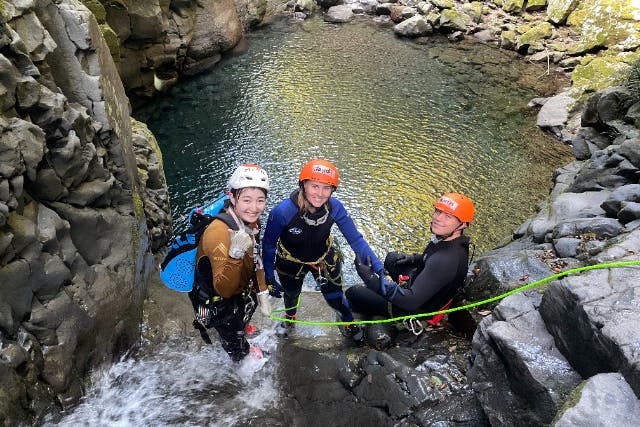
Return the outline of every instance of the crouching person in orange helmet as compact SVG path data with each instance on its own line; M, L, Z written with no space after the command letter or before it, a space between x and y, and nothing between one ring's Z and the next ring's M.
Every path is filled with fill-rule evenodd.
M431 239L422 253L410 254L398 252L390 252L385 259L384 266L388 275L378 275L369 260L356 257L356 270L366 286L353 286L346 291L346 296L354 312L370 316L381 316L387 318L406 316L437 311L448 305L464 284L467 277L470 239L462 232L473 221L475 210L473 202L467 197L458 193L449 193L441 196L434 205L435 209L430 227Z

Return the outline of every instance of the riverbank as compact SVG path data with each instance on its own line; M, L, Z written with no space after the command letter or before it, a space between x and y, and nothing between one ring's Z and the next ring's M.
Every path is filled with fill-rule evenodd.
M579 126L577 118L590 94L623 83L631 64L639 60L640 7L624 0L585 0L569 2L555 1L478 1L438 0L423 1L409 0L395 2L352 0L337 5L330 1L320 2L320 10L312 1L298 0L286 5L293 19L305 19L308 14L321 13L328 22L345 23L359 16L366 16L380 24L391 27L398 36L413 39L417 42L436 33L446 34L451 41L470 39L478 42L492 44L502 49L515 51L526 61L545 64L547 68L546 77L558 72L566 74L571 84L561 90L564 95L561 108L553 113L561 118L560 123L566 130L558 130L557 117L548 129L567 144Z

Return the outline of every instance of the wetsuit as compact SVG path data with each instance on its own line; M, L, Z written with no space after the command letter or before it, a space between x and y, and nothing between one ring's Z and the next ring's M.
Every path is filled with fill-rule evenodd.
M442 307L455 296L465 283L468 269L469 240L467 236L462 235L450 241L430 242L425 249L421 257L415 256L415 262L410 265L404 265L399 268L394 264L398 253L389 253L385 259L385 268L397 283L399 274L411 276L391 300L387 301L384 297L365 286L353 286L346 291L346 296L355 312L373 316L381 316L389 318L436 311Z
M353 321L351 310L342 290L342 255L331 237L332 224L336 223L352 249L364 259L371 257L375 271L382 270L383 266L357 228L340 201L331 197L326 205L313 213L301 213L296 203L299 190L295 190L290 197L279 204L270 212L263 240L264 267L266 277L275 278L274 266L285 292L284 297L285 307L289 308L285 313L290 317L295 317L297 301L302 288L304 278L309 271L320 286L320 290L329 306L340 313L341 321Z
M230 241L230 225L217 218L206 229L199 243L196 257L197 265L194 283L194 289L189 295L195 310L207 300L211 313L211 317L204 326L208 328L213 327L218 332L222 346L234 361L239 361L249 353L249 344L245 335L245 328L252 316L257 305L256 290L266 290L263 270L256 270L254 251L251 247L242 259L235 259L228 256ZM254 232L257 238L258 225L244 229Z

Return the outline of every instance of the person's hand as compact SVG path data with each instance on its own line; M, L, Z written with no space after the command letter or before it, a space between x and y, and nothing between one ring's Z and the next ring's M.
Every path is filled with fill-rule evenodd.
M373 270L371 258L367 255L366 262L363 262L357 254L354 262L356 269L356 271L367 287L377 293L381 292L380 291L380 275L375 273Z
M253 245L253 240L250 235L243 230L235 231L229 229L230 235L230 245L228 253L229 257L236 259L242 259L245 255L247 251Z
M267 286L269 295L270 295L275 298L282 298L282 293L284 292L284 288L282 286L275 278L276 277L266 277L265 281L266 281Z
M260 292L257 295L259 308L261 313L268 318L271 314L272 310L271 304L269 300L269 290L265 290Z
M380 275L380 283L379 292L383 297L389 301L393 299L398 292L404 295L404 290L394 281L390 277L386 275Z
M416 263L421 257L421 254L414 254L398 253L395 263L396 266L407 265L412 265Z
M366 257L365 262L363 262L357 253L355 258L354 263L357 273L364 283L368 283L375 275L372 265L371 257L369 256Z

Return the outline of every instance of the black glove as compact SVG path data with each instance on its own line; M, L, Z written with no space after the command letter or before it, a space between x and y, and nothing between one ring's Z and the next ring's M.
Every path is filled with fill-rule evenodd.
M272 297L277 298L282 298L282 292L284 292L284 288L282 286L275 278L276 277L266 277L265 279L269 293Z
M422 257L422 255L420 254L414 254L398 253L398 255L395 262L396 266L407 265L413 265L417 263Z
M380 278L374 271L372 266L372 262L370 256L367 256L366 261L362 262L359 255L357 253L354 263L357 272L359 276L368 288L373 290L378 294L380 287Z

